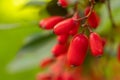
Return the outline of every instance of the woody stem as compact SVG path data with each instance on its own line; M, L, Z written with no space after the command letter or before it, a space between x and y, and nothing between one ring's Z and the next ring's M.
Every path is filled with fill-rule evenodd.
M106 0L106 3L108 11L109 17L111 21L112 27L114 27L115 29L116 26L113 18L112 15L111 5L110 0Z

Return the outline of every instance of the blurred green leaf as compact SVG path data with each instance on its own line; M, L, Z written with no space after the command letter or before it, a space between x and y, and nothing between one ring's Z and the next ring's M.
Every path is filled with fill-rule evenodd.
M100 26L98 27L96 31L102 35L110 35L110 33L113 31L110 19L108 13L107 7L105 3L101 8L100 10L101 20ZM118 25L119 25L120 21L120 15L119 17L120 11L120 4L119 6L120 2L119 0L111 0L111 1L112 15L115 21L116 25ZM116 26L118 27L120 26ZM111 35L112 36L112 33Z
M3 30L15 28L20 26L20 24L18 23L15 23L11 24L0 24L0 30Z
M55 42L55 39L54 39L52 34L50 33L43 33L41 34L36 34L28 38L27 39L27 43L24 44L26 45L18 52L18 53L15 59L11 62L10 63L7 67L8 71L12 73L19 72L19 71L28 70L35 67L36 66L38 66L40 61L44 58L46 57L50 57L51 53L50 55L50 51L53 44L54 46ZM26 39L25 41L26 42Z
M24 46L22 48L19 52L19 54L24 51L28 51L26 52L30 51L28 52L34 51L38 48L39 48L44 45L45 45L46 42L49 42L49 40L53 39L54 35L50 32L49 31L47 32L44 31L44 32L37 33L32 35L32 36L27 37L24 42Z
M32 6L36 7L34 6L39 7L45 5L47 2L44 0L45 1L34 0L30 0L30 1L26 3L24 7Z
M117 49L119 44L116 40L115 42L107 42L105 49L105 51L108 55L112 57L116 57L117 55Z

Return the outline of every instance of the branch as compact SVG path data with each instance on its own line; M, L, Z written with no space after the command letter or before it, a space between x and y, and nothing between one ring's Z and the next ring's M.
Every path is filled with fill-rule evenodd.
M110 0L106 0L106 3L108 11L109 17L111 21L113 29L114 28L116 28L116 26L113 18L112 15L111 5Z
M78 19L73 19L76 21L80 21L84 19L87 19L91 14L93 10L95 2L94 0L89 0L90 4L91 4L89 13L87 14L88 15Z

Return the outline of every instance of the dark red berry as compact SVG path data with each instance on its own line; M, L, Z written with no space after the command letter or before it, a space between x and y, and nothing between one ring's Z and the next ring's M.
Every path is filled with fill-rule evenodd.
M69 35L65 34L67 35L59 35L58 34L57 39L60 44L64 44L67 43L67 42Z
M55 57L57 57L61 55L66 53L67 49L67 45L65 44L57 44L52 48L52 52Z
M63 35L68 34L71 29L76 26L76 25L75 21L71 18L70 18L68 19L67 19L63 21L62 21L55 26L54 29L54 33L58 35Z
M60 16L53 16L48 18L47 18L40 21L39 26L44 29L49 29L47 30L52 29L53 29L53 28L55 25L63 20L64 20L64 18Z
M93 10L88 18L88 25L89 23L90 27L95 28L97 28L100 22L100 19L96 12ZM90 11L90 7L87 7L85 10L85 15L87 16Z
M103 43L101 38L97 33L93 32L90 34L89 40L90 44L90 48L93 56L101 56L103 53Z
M67 8L68 4L67 0L58 0L58 5L59 5L65 8L66 6Z
M79 66L83 63L85 58L88 47L88 39L86 35L82 34L78 34L74 36L70 44L67 56L67 60L70 65Z

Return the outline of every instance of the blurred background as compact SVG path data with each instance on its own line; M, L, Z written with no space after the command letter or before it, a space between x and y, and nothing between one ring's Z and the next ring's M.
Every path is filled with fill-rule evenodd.
M35 80L35 75L40 71L39 66L39 62L44 58L48 56L52 56L50 55L50 51L51 47L55 44L55 40L51 32L41 30L38 25L40 19L41 19L46 17L50 15L47 13L54 14L49 11L49 10L50 9L46 10L46 6L48 6L48 2L51 0L0 0L0 80ZM96 6L96 10L98 10L102 20L101 19L101 24L99 28L95 31L97 32L104 37L108 38L109 39L113 38L113 41L108 40L105 51L106 51L106 54L110 54L112 56L108 57L110 58L109 62L110 64L106 66L109 67L105 70L107 76L114 75L111 73L114 73L111 68L111 66L116 65L119 70L120 70L120 64L116 61L117 47L120 42L120 1L118 0L111 0L113 19L114 17L115 22L118 27L115 29L114 30L109 19L108 12L105 4L100 4ZM64 12L60 14L63 15L67 12L63 11ZM118 74L120 74L119 71Z

